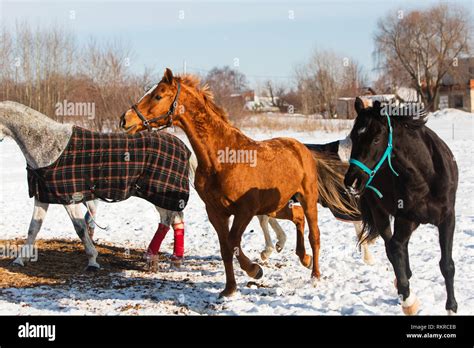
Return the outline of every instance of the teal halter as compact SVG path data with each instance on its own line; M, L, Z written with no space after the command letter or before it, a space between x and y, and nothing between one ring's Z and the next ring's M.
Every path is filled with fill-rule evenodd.
M373 170L369 168L361 162L355 159L351 158L349 161L350 164L354 164L370 176L365 186L366 188L370 188L376 193L379 198L382 198L383 196L379 190L374 187L370 185L374 177L385 161L387 159L390 169L396 176L400 176L393 168L391 162L391 154L393 150L392 139L392 134L393 132L391 124L389 115L386 113L388 123L389 131L388 142L387 147L382 157L377 164Z

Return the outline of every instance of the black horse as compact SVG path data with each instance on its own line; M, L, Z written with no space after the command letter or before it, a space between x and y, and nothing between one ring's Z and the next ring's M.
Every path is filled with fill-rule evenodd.
M458 171L455 159L449 148L432 130L425 126L426 121L424 117L408 116L389 116L386 112L387 108L376 101L372 107L365 108L362 100L356 98L355 107L358 115L350 135L352 141L351 164L345 176L345 184L349 191L360 196L360 205L364 226L363 238L370 240L379 235L384 239L387 255L394 268L398 293L402 302L402 308L405 314L416 314L419 304L414 293L410 293L409 280L412 274L409 263L408 244L412 232L421 224L432 224L438 227L441 250L440 270L445 280L447 292L446 308L449 314L458 310L454 294L454 282L455 266L452 258L453 236L455 228L455 200L458 181ZM394 216L394 232L392 237L389 216Z

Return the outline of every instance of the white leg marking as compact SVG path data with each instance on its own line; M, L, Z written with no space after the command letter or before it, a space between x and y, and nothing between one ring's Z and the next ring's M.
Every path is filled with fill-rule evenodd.
M371 265L375 264L375 261L372 254L370 252L369 247L367 242L366 241L361 244L363 262L367 264L367 265ZM354 221L356 222L353 222L355 229L358 240L362 232L362 222L358 221Z
M74 204L70 205L66 205L64 206L67 212L70 217L77 234L83 243L85 248L86 255L88 256L88 266L100 268L100 266L96 260L98 253L87 231L85 220L83 218L83 213L80 204Z
M277 237L278 241L276 244L276 248L279 253L284 247L286 243L287 238L285 233L278 222L277 219L273 218L269 218L269 221L270 225L275 232Z
M405 301L402 301L402 310L405 315L416 315L419 309L420 303L418 299L415 294L412 291Z
M31 256L31 249L34 245L37 235L40 230L48 209L49 204L40 202L35 198L34 203L34 208L32 217L28 231L28 235L26 243L22 247L20 254L12 263L23 266L25 261L29 261L29 257L22 258L22 256Z
M269 217L265 215L258 215L257 217L258 219L264 235L265 241L265 248L261 253L261 259L265 261L269 258L272 253L274 249L274 246L272 241L271 238L268 227Z
M175 220L175 215L177 215L179 213L164 209L157 206L155 206L156 209L160 215L160 222L163 224L170 227Z
M409 296L408 296L406 300L402 301L402 307L409 307L413 305L417 300L417 297L412 291Z

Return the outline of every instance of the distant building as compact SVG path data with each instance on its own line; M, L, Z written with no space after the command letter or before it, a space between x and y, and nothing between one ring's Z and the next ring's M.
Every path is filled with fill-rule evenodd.
M280 111L279 107L274 105L274 101L276 104L278 101L278 97L274 97L272 101L272 97L265 97L254 95L252 100L250 100L246 101L245 105L245 109L250 111L257 112L280 112Z
M467 58L460 58L457 62L457 67L453 70L454 72L450 74L446 74L442 80L439 95L439 102L438 106L440 109L447 108L454 108L470 112L474 112L474 57Z
M337 118L346 119L352 119L356 117L357 115L354 107L355 99L356 98L350 97L340 97L342 98L338 98L336 105L336 112Z

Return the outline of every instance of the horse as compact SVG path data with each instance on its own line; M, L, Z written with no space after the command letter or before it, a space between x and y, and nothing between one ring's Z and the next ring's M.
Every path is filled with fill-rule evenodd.
M438 227L441 250L440 270L445 280L447 295L446 309L449 315L457 312L457 304L454 294L454 282L455 266L452 257L453 236L455 228L455 200L458 181L458 171L456 161L449 147L441 140L437 134L425 125L426 119L422 112L410 113L406 105L405 112L397 113L403 116L388 115L391 108L376 101L372 107L365 108L361 99L357 98L355 102L357 116L350 134L352 146L350 166L345 176L345 185L352 193L360 196L360 207L363 220L363 239L370 240L379 235L384 239L387 256L393 267L396 276L395 283L401 302L403 312L408 315L418 313L420 302L410 287L409 280L412 274L409 262L408 246L411 234L421 224L431 224ZM394 217L394 231L392 236L390 216Z
M263 215L258 215L258 219L265 238L265 249L260 253L262 261L267 260L275 249L280 252L286 240L286 235L276 219ZM348 135L346 138L328 143L324 144L304 144L313 152L323 152L344 164L348 165L351 149L351 140ZM357 238L359 238L362 231L362 223L360 214L353 216L344 215L331 211L333 215L340 221L353 223ZM360 244L362 252L362 259L365 264L372 265L375 263L374 259L369 249L368 242L363 240ZM268 225L270 225L275 232L278 240L275 246L274 246L270 236ZM345 173L347 168L341 167L341 170ZM325 203L320 201L323 206L327 206ZM346 194L346 192L341 192L341 194Z
M168 135L151 134L139 137L123 134L108 134L104 135L77 127L56 122L45 115L24 105L10 101L0 102L0 140L9 135L17 142L27 162L28 180L30 196L34 196L34 209L28 232L27 240L14 264L23 265L27 261L50 204L62 204L70 217L76 232L83 243L88 260L87 272L101 268L96 259L98 255L87 229L80 203L85 203L88 207L93 206L92 202L98 198L108 201L121 201L131 195L141 197L153 203L159 213L168 212L168 216L175 216L184 209L189 196L188 175L190 171L188 163L190 152L178 138ZM161 185L159 178L153 175L156 165L165 176L161 179L169 180L169 176L174 176L169 185ZM163 147L168 148L172 156L164 155L160 161L156 152ZM130 183L122 177L123 171L130 175ZM169 160L173 168L173 175L165 163ZM78 173L73 169L80 166L80 172L91 174L87 176ZM92 149L88 148L92 138L95 143ZM127 163L126 168L118 167L122 162ZM102 161L102 157L106 158L110 163ZM72 148L77 150L77 154L71 152Z
M272 217L290 219L297 226L297 253L303 265L312 269L311 277L318 280L321 276L319 264L320 234L318 224L317 203L319 194L334 208L350 214L357 210L356 205L351 210L341 202L338 193L343 184L343 177L332 168L338 164L322 155L315 157L302 143L290 138L277 138L264 141L255 141L230 124L225 111L214 103L212 94L207 86L201 87L197 76L187 75L174 77L171 69L166 69L161 81L148 93L121 116L120 124L123 130L132 134L154 127L178 126L185 132L197 157L198 165L195 176L195 188L205 205L208 218L217 233L226 276L226 284L220 296L231 296L237 289L233 267L233 259L235 255L241 267L251 278L260 279L263 275L263 269L247 257L241 247L242 233L255 215L268 215ZM309 240L313 253L313 257L306 254L304 247L304 233L300 225L306 216L309 228ZM291 201L292 196L300 203L304 215L297 217ZM229 219L232 214L235 218L229 230Z

